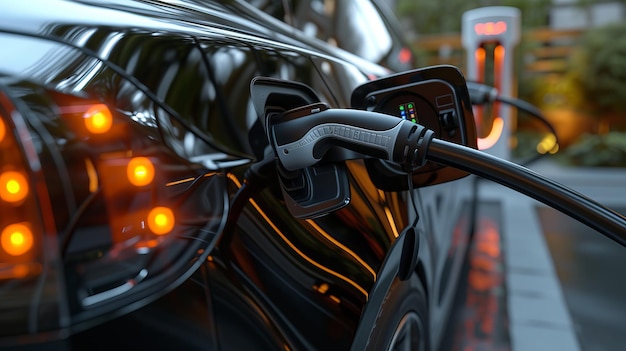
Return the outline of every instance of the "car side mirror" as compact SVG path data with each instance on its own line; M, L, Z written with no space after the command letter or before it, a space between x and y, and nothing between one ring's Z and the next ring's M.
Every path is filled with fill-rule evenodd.
M383 113L412 121L434 131L436 138L477 149L476 127L469 94L465 79L461 72L454 66L442 65L413 70L370 81L356 88L352 93L351 104L353 108ZM409 186L407 180L408 172L412 173L412 186L416 188L446 182L464 177L469 173L451 167L445 166L429 161L423 166L407 171L394 163L377 159L366 159L365 163L370 177L375 185L381 190L390 191L408 190Z

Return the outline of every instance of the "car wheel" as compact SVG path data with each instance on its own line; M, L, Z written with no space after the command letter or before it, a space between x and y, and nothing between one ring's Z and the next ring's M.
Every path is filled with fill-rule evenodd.
M382 305L375 326L370 335L367 350L384 350L392 351L412 350L425 351L430 350L428 320L428 312L426 296L420 280L414 273L407 281L395 280Z

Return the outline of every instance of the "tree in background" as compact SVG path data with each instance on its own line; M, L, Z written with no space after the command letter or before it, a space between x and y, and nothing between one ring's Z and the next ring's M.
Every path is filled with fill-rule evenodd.
M616 23L609 25L589 30L582 38L576 54L571 58L570 69L576 79L577 85L585 99L586 108L601 118L607 118L618 124L621 122L625 126L624 120L626 116L626 35L626 23Z
M571 56L569 71L573 85L581 97L575 107L587 114L594 123L594 134L583 134L577 144L567 149L563 155L569 164L587 166L626 167L626 36L626 23L616 23L609 25L589 30L582 38L575 54Z

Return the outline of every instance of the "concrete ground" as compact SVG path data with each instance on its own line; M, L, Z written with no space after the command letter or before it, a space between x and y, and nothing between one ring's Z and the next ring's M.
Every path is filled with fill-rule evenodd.
M516 351L607 349L599 346L589 347L589 343L581 329L585 324L584 318L573 313L577 308L568 297L567 287L562 284L563 277L558 277L557 268L563 263L555 260L548 246L544 230L546 219L556 218L554 214L543 212L543 218L538 217L539 212L544 206L531 198L489 181L480 181L480 202L498 202L501 207L501 244L504 274L504 283L506 306L506 321L509 333L509 349ZM564 168L548 161L543 161L530 167L538 173L556 181L611 208L626 208L626 169L596 169ZM576 224L584 230L599 235L584 225ZM619 247L624 255L626 256L626 248ZM557 223L563 222L565 217L559 217ZM587 301L599 301L592 296ZM615 346L619 349L624 344ZM620 327L625 332L626 327Z

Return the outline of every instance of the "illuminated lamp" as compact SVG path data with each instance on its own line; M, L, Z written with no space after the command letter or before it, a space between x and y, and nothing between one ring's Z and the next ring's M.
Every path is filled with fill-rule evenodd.
M1 174L0 177L0 199L12 203L18 202L22 200L27 196L29 189L27 181L25 176L18 172L14 171L8 171Z
M154 166L152 162L148 158L144 157L136 157L131 159L127 167L127 177L131 184L139 187L147 185L151 183L154 178L155 172Z
M102 134L107 132L111 129L112 123L112 113L106 105L102 104L95 104L86 111L83 116L85 125L88 131L94 134Z
M537 150L540 154L545 154L547 153L554 154L558 151L559 147L556 138L553 134L549 134L543 138L538 144L536 148Z
M29 227L23 223L18 223L7 226L0 235L0 245L6 253L12 256L19 256L29 251L33 246L34 238L33 240L33 235Z
M173 229L175 222L174 214L170 208L164 207L155 207L149 212L147 220L149 229L156 235L164 235L168 233Z

